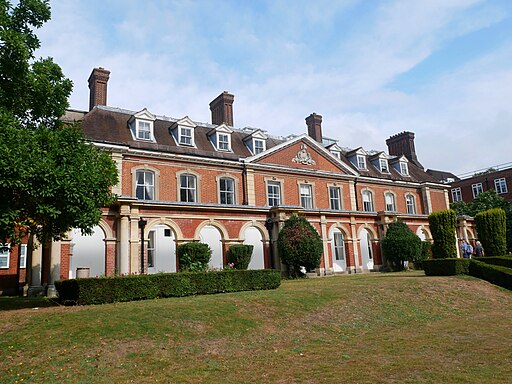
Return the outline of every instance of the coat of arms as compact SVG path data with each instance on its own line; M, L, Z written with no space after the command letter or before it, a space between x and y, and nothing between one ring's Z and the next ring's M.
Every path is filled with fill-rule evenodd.
M310 154L307 152L307 148L305 144L302 144L300 150L297 154L292 160L294 162L305 165L313 165L317 163L312 159Z

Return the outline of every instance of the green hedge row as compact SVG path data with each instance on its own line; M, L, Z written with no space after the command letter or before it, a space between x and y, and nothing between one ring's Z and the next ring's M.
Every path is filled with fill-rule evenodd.
M477 213L474 217L479 239L480 239L485 250L486 255L493 256L502 255L506 253L507 246L506 241L506 215L504 210L500 208L494 208L486 211Z
M497 265L488 264L477 260L472 260L469 266L469 274L472 276L483 279L493 284L512 290L512 269L505 267Z
M495 257L488 257L474 258L474 260L476 260L489 264L497 265L509 268L512 268L512 257L510 256L497 256Z
M469 266L471 259L455 258L447 258L443 259L435 259L423 260L422 264L424 271L427 276L448 276L455 275L468 274Z
M166 273L151 275L144 275L118 276L102 278L93 278L73 279L56 281L55 285L61 301L66 304L78 304L82 305L118 302L168 297L179 297L193 295L254 290L274 289L280 286L281 280L281 272L276 270L231 270L229 271L207 272Z

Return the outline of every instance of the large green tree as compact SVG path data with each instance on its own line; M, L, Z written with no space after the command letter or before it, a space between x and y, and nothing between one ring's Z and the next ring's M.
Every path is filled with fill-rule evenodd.
M393 270L403 270L405 266L405 261L410 261L414 262L420 259L422 250L422 243L419 237L402 221L390 223L385 236L381 242L383 253L385 258Z
M41 45L34 31L50 19L50 8L47 0L20 0L15 6L5 0L0 0L0 154L0 241L15 243L28 235L36 235L42 242L61 238L70 228L79 228L88 234L101 217L100 207L111 204L115 199L110 187L117 182L117 170L108 153L101 151L87 142L78 126L65 124L60 120L68 106L68 98L72 89L72 82L64 76L60 67L50 58L36 60L34 52Z

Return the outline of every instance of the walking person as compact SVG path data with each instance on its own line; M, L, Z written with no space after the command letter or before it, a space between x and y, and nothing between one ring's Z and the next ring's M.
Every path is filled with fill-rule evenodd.
M484 254L484 250L482 246L480 241L478 241L476 242L475 251L475 257L482 257L486 254Z

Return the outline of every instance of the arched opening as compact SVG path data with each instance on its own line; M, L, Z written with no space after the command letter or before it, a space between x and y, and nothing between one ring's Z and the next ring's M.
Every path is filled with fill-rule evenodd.
M346 272L347 268L346 254L345 245L345 238L342 232L338 228L334 228L332 232L331 239L332 256L333 270L335 272Z
M199 236L201 242L209 245L209 246L212 251L211 259L210 260L209 265L212 269L216 269L218 270L223 269L224 264L223 261L222 236L219 230L215 226L211 225L205 225L201 230Z
M264 269L264 253L263 238L262 234L259 229L253 226L245 228L244 235L244 244L253 245L253 250L251 258L248 269Z
M372 246L371 241L371 234L367 229L363 228L360 233L360 238L359 236L362 264L362 268L365 270L372 270L374 267L374 262Z
M153 227L148 233L147 253L148 273L151 274L163 272L167 272L168 273L177 271L176 258L176 236L173 230L167 226L162 224L160 224Z
M70 261L69 278L76 278L76 273L78 268L88 268L88 272L90 277L105 275L105 249L106 245L104 232L100 226L94 226L91 235L83 235L80 229L74 229L72 236Z

